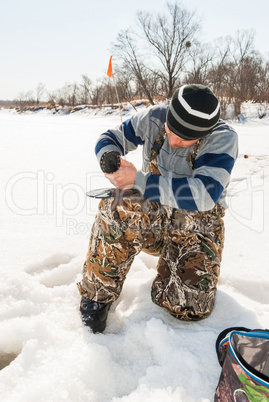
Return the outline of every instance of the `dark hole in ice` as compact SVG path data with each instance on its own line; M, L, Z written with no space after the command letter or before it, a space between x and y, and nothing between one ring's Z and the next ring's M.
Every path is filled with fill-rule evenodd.
M14 360L15 360L19 353L8 353L0 352L0 370L4 369L6 367Z

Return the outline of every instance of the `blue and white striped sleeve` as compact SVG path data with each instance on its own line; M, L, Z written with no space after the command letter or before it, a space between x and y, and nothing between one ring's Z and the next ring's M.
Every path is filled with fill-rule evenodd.
M148 108L143 111L136 114L129 119L123 122L123 124L113 129L107 131L100 136L96 144L95 153L99 162L103 153L109 150L117 151L122 156L124 153L124 149L123 138L125 138L125 149L127 153L136 149L139 145L143 145L145 141L145 136L149 134L150 130L154 129L158 131L163 123L159 119L155 117L157 108L160 115L165 114L163 108L154 107L152 108ZM154 119L155 125L151 124Z
M219 200L224 190L227 188L230 181L231 173L238 155L238 147L237 134L226 125L220 125L205 141L202 145L195 162L195 169L193 173L193 177L188 179L192 195L199 211L211 210Z
M109 150L115 151L122 155L124 154L123 133L125 137L125 143L126 149L125 147L126 154L131 151L135 150L138 145L143 145L143 140L140 136L136 134L131 119L129 119L125 121L124 120L123 124L113 129L107 131L100 136L97 142L95 149L95 153L99 162L103 153Z
M219 200L224 190L229 184L231 172L238 154L237 135L234 131L226 126L217 130L202 141L199 152L195 161L195 168L192 177L174 178L139 172L138 171L135 184L146 198L171 207L196 211L206 211L212 209Z

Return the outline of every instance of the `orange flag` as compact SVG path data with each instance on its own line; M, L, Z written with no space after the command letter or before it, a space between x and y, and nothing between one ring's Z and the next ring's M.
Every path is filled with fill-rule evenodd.
M110 79L112 76L112 56L110 56L109 64L107 72L107 74L109 77Z

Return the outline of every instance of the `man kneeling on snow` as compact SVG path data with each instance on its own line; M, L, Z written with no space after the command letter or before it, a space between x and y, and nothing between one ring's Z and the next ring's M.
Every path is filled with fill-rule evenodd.
M99 210L92 228L89 249L83 271L83 279L78 285L82 297L80 308L83 320L94 332L102 332L105 328L109 307L119 297L126 276L136 255L141 251L160 257L157 268L157 275L152 284L151 295L153 302L169 311L176 318L184 320L199 320L207 317L213 309L219 273L224 240L224 224L222 219L227 206L225 199L231 173L238 153L237 134L224 122L219 120L220 112L219 102L209 88L201 85L185 85L175 91L169 106L155 106L138 113L117 128L109 130L100 136L95 151L103 171L109 171L104 166L108 156L120 160L120 168L114 172L104 174L118 189L136 189L140 191L127 196L103 199L100 203ZM143 169L138 171L134 165L118 156L123 154L125 136L126 152L134 151L139 145L143 145Z

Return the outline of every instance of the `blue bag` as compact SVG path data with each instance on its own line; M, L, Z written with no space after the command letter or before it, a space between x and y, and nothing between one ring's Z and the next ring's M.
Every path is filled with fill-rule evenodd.
M222 371L216 391L214 401L219 402L269 402L269 330L252 330L242 327L233 327L222 331L218 337L216 343L216 349L219 362L222 367Z

